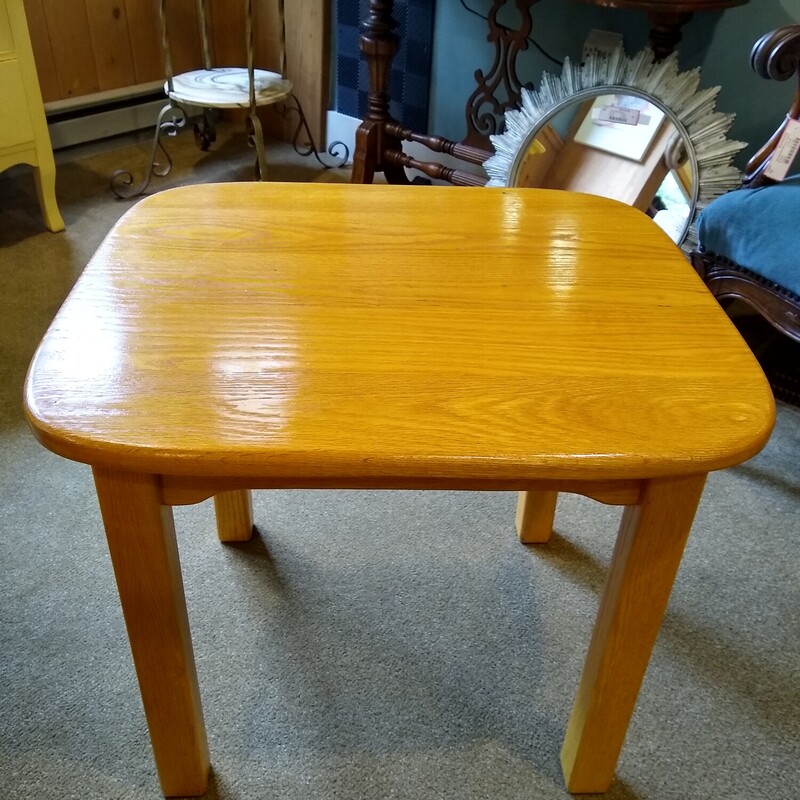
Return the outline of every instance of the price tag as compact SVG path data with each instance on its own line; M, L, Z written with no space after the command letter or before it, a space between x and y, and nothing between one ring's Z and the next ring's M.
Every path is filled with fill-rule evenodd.
M598 119L603 121L617 123L634 126L638 125L640 120L640 111L635 109L626 108L618 106L605 106L600 109Z
M800 121L790 119L764 173L768 177L781 182L787 175L800 148Z

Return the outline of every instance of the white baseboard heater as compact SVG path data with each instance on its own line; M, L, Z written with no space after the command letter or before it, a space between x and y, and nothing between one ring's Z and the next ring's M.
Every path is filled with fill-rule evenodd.
M64 100L45 103L45 111L53 149L57 150L88 142L154 127L160 110L167 104L163 80ZM201 113L200 109L186 108L187 114Z

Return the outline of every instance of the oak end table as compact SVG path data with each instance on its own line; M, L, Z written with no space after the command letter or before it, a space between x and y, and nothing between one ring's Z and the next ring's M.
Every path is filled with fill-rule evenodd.
M735 329L677 248L647 216L611 200L548 190L263 183L189 186L150 196L128 211L100 247L47 331L28 372L25 400L29 422L41 443L62 457L91 464L163 793L167 795L202 795L208 782L209 756L170 506L214 498L220 539L247 540L252 532L251 488L519 490L517 533L524 544L548 541L558 491L577 493L626 507L561 755L566 784L575 793L608 789L708 471L737 465L763 448L774 422L774 403L764 375Z

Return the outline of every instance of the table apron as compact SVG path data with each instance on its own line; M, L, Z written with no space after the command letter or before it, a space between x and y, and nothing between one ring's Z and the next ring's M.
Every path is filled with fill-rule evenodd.
M629 479L589 481L557 479L525 480L498 479L494 480L475 480L459 478L440 478L427 476L390 478L382 477L327 478L289 477L250 478L242 477L210 477L161 475L161 503L172 506L195 504L226 491L250 489L363 489L499 491L525 491L534 490L562 492L583 495L605 504L629 506L637 504L647 481L643 479Z

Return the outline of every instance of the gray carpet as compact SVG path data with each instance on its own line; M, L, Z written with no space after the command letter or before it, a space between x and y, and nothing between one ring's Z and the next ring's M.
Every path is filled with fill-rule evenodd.
M526 548L515 540L511 493L256 492L257 538L245 545L223 546L216 540L210 503L175 511L214 772L209 799L493 798L508 800L566 798L557 759L621 511L580 498L561 497L554 540L546 547ZM35 443L20 411L24 372L39 338L83 266L112 223L131 203L117 202L106 191L106 177L116 166L143 161L145 145L61 160L58 195L68 228L64 235L43 232L30 177L24 169L0 174L0 465L2 504L0 547L0 796L1 800L145 799L160 795L88 467L61 460ZM711 476L608 800L778 800L798 797L798 574L800 410L782 405L774 437L764 452L744 466ZM253 158L235 137L202 156L186 137L177 143L176 176L170 181L247 179ZM274 178L302 180L319 177L308 164L273 146Z

